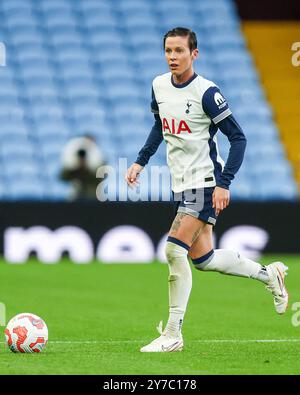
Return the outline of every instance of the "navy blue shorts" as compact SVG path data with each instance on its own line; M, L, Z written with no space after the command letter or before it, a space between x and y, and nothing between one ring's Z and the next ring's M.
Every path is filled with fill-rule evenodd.
M173 193L173 200L175 212L175 216L179 212L186 213L199 219L208 224L215 225L217 217L215 213L215 210L212 206L212 195L215 187L210 187L206 188L191 189L180 193Z

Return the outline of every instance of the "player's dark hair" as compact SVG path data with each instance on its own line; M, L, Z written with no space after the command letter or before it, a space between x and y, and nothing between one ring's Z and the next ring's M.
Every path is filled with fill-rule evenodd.
M174 37L178 36L183 37L188 37L189 48L191 52L195 49L197 48L197 38L195 32L187 28L181 27L177 27L167 32L164 36L164 49L165 47L165 43L167 38L170 37Z

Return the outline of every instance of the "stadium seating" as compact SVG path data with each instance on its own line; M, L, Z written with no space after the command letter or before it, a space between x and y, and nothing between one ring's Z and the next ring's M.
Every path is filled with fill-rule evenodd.
M70 191L68 185L59 180L60 158L62 148L69 138L85 133L95 134L109 164L117 166L119 157L127 157L129 163L134 160L152 126L153 117L150 111L151 81L158 74L167 72L162 47L162 37L165 32L176 25L187 25L197 32L201 59L195 63L196 71L220 85L231 106L232 110L248 137L247 153L236 183L232 186L232 194L234 199L284 199L291 200L297 198L297 189L290 165L280 142L272 111L266 99L250 54L246 47L235 8L232 0L210 0L175 2L171 0L2 0L0 4L0 41L6 44L7 52L6 67L0 67L0 134L1 138L0 161L3 170L0 180L0 199L12 200L25 199L43 199L56 200L67 199ZM151 164L165 165L165 146L163 143ZM221 135L220 150L226 160L229 144Z

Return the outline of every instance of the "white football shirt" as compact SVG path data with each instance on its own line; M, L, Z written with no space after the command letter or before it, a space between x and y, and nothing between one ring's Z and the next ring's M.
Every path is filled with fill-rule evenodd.
M191 79L185 83L180 85L174 84L171 72L157 76L153 81L153 90L151 107L152 113L159 114L162 124L162 132L167 145L167 162L170 169L172 184L172 190L176 193L189 189L205 187L212 187L216 185L216 180L223 169L224 163L219 154L216 133L218 129L217 123L232 114L225 99L220 92L219 88L212 82L200 76L195 73Z

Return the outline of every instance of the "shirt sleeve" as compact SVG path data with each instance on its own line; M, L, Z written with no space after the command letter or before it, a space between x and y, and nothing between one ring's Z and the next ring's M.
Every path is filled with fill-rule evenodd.
M202 106L204 111L211 119L216 125L231 114L231 111L226 100L221 93L219 87L214 86L207 89L204 94L202 98Z
M142 149L139 151L138 156L135 162L136 163L140 164L141 166L145 166L148 162L150 158L157 150L163 139L162 129L162 125L161 120L158 114L154 114L155 120L155 122L147 139Z
M159 110L157 102L155 96L154 91L152 86L152 93L151 108L151 112L155 114L159 114Z
M216 181L216 185L225 189L229 189L230 184L232 180L233 180L243 161L247 141L245 136L240 126L232 115L230 115L218 123L218 126L222 133L227 136L230 143L230 148L227 160L223 170L220 176Z

